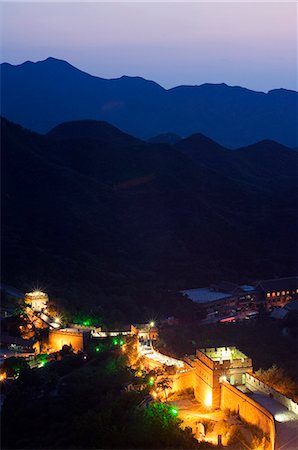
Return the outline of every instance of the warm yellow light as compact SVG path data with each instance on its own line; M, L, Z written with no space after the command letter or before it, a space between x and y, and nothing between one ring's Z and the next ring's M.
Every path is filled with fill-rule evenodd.
M212 405L212 393L213 392L209 391L206 396L205 400L205 404L207 407L211 407Z
M149 325L151 326L149 327L154 327L155 323L154 321L151 321Z
M152 396L155 398L157 398L157 393L156 392L152 392Z
M126 350L126 346L124 344L122 347L122 351L125 352Z
M56 323L60 323L60 318L58 317L56 317L55 320Z
M0 375L0 382L5 380L6 379L6 375L7 374L3 373L1 374Z
M139 371L135 374L139 377L143 376L142 375L142 372L140 371Z

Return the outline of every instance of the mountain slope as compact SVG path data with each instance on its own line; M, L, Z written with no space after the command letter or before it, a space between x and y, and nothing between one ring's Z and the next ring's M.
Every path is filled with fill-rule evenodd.
M185 136L200 132L227 147L234 148L245 146L264 139L270 139L292 147L297 146L298 140L296 132L297 92L280 89L271 91L266 94L238 87L231 87L224 84L215 85L209 84L198 86L181 86L167 90L155 83L138 77L124 77L108 80L92 76L77 69L64 61L49 58L37 63L28 62L15 66L5 63L1 65L2 103L2 115L35 131L46 132L61 122L74 120L93 119L107 121L126 132L143 139L166 133L172 133Z
M52 295L60 296L68 301L70 306L87 304L93 308L100 308L112 317L132 318L145 317L155 312L169 314L172 306L164 301L168 290L204 285L217 279L243 280L278 275L289 275L297 271L296 233L297 217L296 192L284 186L284 191L270 191L260 183L253 186L229 177L227 173L194 161L175 147L164 144L150 144L132 139L132 145L127 145L128 137L109 125L98 124L104 136L97 135L97 139L82 138L95 123L80 122L80 138L74 138L78 127L77 123L61 125L60 130L66 129L69 139L62 133L63 139L35 134L2 119L2 234L3 282L29 290L37 281ZM274 180L284 179L286 167L281 166L280 173L274 172Z
M297 186L298 160L295 150L269 140L259 142L250 146L232 151L225 148L208 138L200 134L196 134L178 142L175 147L193 160L193 161L212 169L225 176L255 188L264 189L270 192L274 189L278 190L282 192L285 186Z

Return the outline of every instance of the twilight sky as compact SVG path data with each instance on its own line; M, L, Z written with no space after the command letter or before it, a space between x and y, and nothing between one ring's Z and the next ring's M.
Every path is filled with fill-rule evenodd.
M297 2L292 2L197 2L150 2L59 2L17 2L3 1L1 5L1 61L18 64L27 60L37 61L51 56L66 60L77 67L91 74L111 79L123 75L138 75L155 81L167 88L182 84L201 84L206 82L245 86L251 89L266 91L270 89L282 87L297 90Z

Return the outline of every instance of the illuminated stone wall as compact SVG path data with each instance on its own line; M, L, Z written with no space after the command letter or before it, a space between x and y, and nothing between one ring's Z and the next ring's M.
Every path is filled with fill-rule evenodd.
M271 397L291 411L292 411L298 415L298 404L284 395L278 392L274 389L256 378L251 374L246 374L246 384L249 389L253 392L262 392L266 395L271 395Z
M195 376L195 372L193 368L189 368L181 371L179 371L174 375L168 378L170 379L172 383L171 390L173 392L182 391L186 389L192 389L194 388Z
M220 405L221 409L228 409L239 414L240 418L252 424L257 426L265 433L267 433L270 438L271 449L274 450L275 446L276 434L274 416L263 407L240 391L235 387L226 382L221 382L221 403Z
M59 330L51 330L49 333L48 347L50 352L54 352L58 351L62 349L63 345L71 345L75 352L82 351L84 350L84 332L79 332Z
M199 359L195 359L195 364L194 391L196 400L208 407L216 408L220 408L220 391L219 374L210 367L207 366L204 362Z

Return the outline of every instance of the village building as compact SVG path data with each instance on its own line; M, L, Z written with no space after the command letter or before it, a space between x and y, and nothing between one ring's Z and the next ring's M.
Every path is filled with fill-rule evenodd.
M298 299L298 277L283 278L268 280L261 280L250 284L238 285L234 283L223 281L215 283L208 287L204 287L195 289L182 290L181 293L185 295L192 301L201 305L207 312L207 314L213 314L218 313L222 315L232 309L243 310L251 310L258 309L260 305L264 305L268 309L275 307L282 308L294 300Z
M298 276L282 278L277 279L265 280L261 280L255 283L255 288L258 293L259 297L265 304L269 309L273 307L277 307L282 308L291 302L298 299Z
M221 312L234 306L235 306L235 300L232 294L227 292L216 290L211 287L204 287L206 288L201 288L185 290L181 291L181 293L188 297L191 300L206 309L207 313L217 312Z

